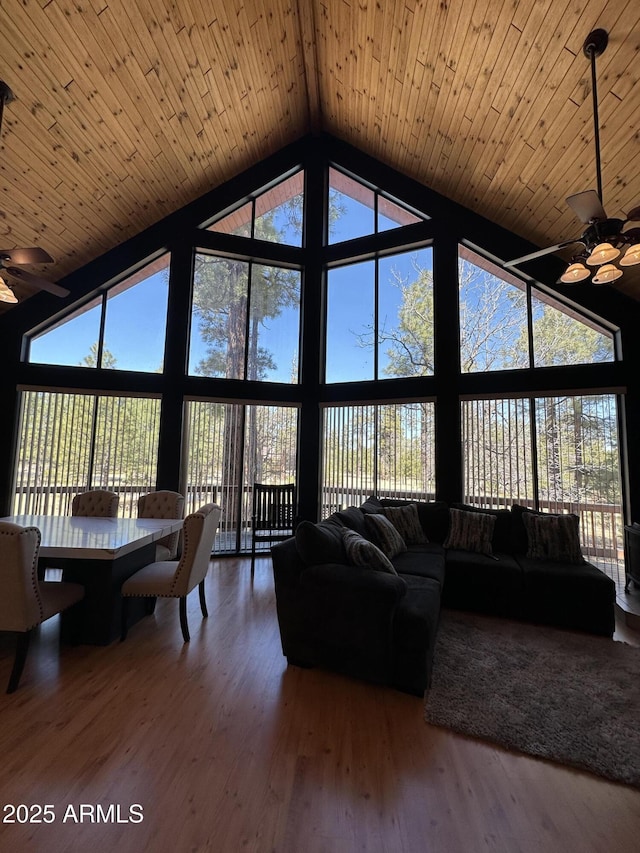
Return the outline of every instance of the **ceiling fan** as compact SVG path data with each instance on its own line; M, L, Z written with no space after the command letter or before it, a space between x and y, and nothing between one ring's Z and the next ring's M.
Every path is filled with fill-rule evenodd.
M622 230L626 223L640 221L640 204L630 210L625 219L608 217L602 203L602 184L596 74L596 58L603 53L608 43L608 33L603 29L596 29L589 34L583 45L583 52L591 60L595 155L597 190L589 190L571 195L565 200L579 219L588 226L579 237L534 252L504 263L504 267L513 267L576 244L583 246L573 257L558 283L572 284L587 279L596 267L597 271L591 280L593 284L608 284L621 277L624 271L611 262L619 258L618 264L622 267L640 264L640 227Z
M27 285L50 292L58 296L63 297L69 294L68 290L39 276L19 268L21 265L52 263L53 259L45 250L36 247L28 248L0 249L0 302L14 303L18 301L11 286L6 282L6 277L13 278ZM13 92L4 81L0 81L0 134L1 136L2 120L5 104L10 103L14 98Z

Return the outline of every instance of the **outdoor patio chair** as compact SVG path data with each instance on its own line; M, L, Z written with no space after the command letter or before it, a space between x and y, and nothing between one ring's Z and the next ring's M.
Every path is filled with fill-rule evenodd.
M253 490L251 576L253 580L257 542L282 542L294 535L296 512L296 488L294 484L272 485L254 483Z
M51 617L73 605L84 597L84 587L77 583L40 581L37 572L38 557L41 539L40 531L35 527L24 527L8 522L0 522L0 563L2 567L3 593L0 599L0 630L17 633L15 657L6 692L11 693L17 689L25 664L31 638L36 627Z

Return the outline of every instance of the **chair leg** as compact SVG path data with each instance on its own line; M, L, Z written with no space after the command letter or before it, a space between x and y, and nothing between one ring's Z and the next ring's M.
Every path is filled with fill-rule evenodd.
M149 596L145 598L144 602L145 604L145 615L152 615L155 611L156 603L158 598L154 596Z
M255 561L255 556L256 552L255 547L255 539L252 539L251 565L251 580L253 581L254 577Z
M199 585L199 593L201 609L203 618L208 618L208 613L205 596L205 582L203 578Z
M18 632L14 662L7 689L7 694L13 693L17 688L25 665L31 637L33 629L26 632Z
M179 601L180 621L184 642L190 642L190 637L187 617L186 596L182 596Z
M129 597L122 597L121 620L121 632L120 641L122 642L126 639L128 631Z

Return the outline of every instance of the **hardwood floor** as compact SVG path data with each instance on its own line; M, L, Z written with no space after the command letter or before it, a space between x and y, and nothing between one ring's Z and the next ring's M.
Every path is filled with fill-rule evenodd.
M191 643L182 645L176 601L159 601L155 614L131 629L127 642L106 647L58 647L57 618L45 625L32 647L19 691L10 696L0 694L0 786L3 821L10 815L6 805L52 805L52 823L2 824L0 850L163 853L259 851L348 853L363 851L453 853L496 851L512 853L630 853L639 849L640 791L454 735L424 723L421 699L320 671L287 668L279 644L270 561L259 558L252 588L249 559L214 561L208 579L209 620L201 622L197 593L189 597ZM11 663L11 646L6 638L0 641L0 683L4 690ZM90 822L98 804L109 822Z

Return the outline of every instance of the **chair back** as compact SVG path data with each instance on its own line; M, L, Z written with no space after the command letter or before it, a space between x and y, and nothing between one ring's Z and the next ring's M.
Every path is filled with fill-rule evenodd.
M206 504L185 518L183 526L183 540L182 555L175 573L171 594L178 597L186 595L205 578L208 570L216 531L221 517L221 508L214 504Z
M263 531L293 535L296 508L296 489L294 484L274 485L269 485L254 483L253 490L253 510L252 521L254 533Z
M73 498L72 505L72 516L95 517L110 517L115 518L118 512L119 496L115 493L111 491L101 490L92 490L77 495Z
M141 496L138 500L138 518L174 519L182 517L184 512L184 496L177 492L166 490L159 490ZM158 540L156 544L165 546L168 550L170 555L168 559L175 559L177 554L180 531Z
M40 531L34 527L25 527L7 522L0 522L0 564L2 572L2 594L0 598L0 630L22 632L28 631L44 620L44 610L37 575L37 566L41 537Z

